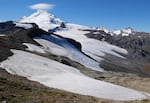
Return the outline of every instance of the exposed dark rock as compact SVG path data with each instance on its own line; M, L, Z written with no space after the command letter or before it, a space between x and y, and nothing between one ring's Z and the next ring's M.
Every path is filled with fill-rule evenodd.
M67 40L68 41L81 51L83 51L81 49L82 47L80 43L72 39L68 38L66 38Z
M17 28L18 29L25 29L22 27L16 27L16 24L12 21L8 21L6 22L1 22L0 25L0 34L4 34L9 35L7 34L12 34L12 32L15 32ZM23 24L28 24L32 25L34 29L39 29L38 25L37 25L34 23L25 23Z
M61 26L58 26L52 29L49 29L48 32L51 33L62 30L64 28L66 28L66 26L64 22L63 22L59 25Z
M88 38L93 38L99 40L103 40L108 41L108 39L110 43L111 41L112 36L111 35L104 32L105 31L97 30L90 30L92 31L88 30L85 30L87 31L91 31L89 32L91 33L85 34Z
M0 46L0 62L7 59L8 57L13 55L13 53L9 50L11 49L5 48Z
M66 28L66 26L64 22L63 21L60 25L61 28Z
M61 62L62 63L66 65L71 66L71 64L66 60L62 59Z
M0 34L7 34L10 30L15 28L15 24L13 24L13 21L9 21L5 22L1 22L0 25Z

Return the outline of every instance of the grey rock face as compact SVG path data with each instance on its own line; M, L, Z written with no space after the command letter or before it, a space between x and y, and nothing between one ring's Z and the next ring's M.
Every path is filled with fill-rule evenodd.
M0 34L9 34L13 32L14 32L14 30L18 29L16 28L20 28L25 29L22 27L16 27L16 24L12 21L9 21L5 22L1 22L0 25ZM33 28L38 29L39 28L38 25L37 25L34 23L25 23L23 24L28 24L32 25Z
M13 21L7 21L9 22L4 22L0 23L0 34L5 34L9 31L15 27L15 24L13 24Z

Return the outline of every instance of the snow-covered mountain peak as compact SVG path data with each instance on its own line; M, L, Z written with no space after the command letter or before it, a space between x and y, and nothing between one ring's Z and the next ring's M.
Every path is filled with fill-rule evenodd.
M130 34L134 31L133 30L131 27L127 27L129 28L122 29L123 34L124 33Z
M54 15L44 10L37 10L37 11L29 16L27 16L23 17L20 21L19 19L19 22L24 23L35 23L42 29L46 31L52 31L50 30L54 31L58 29L59 27L61 28L63 26L63 28L65 28L64 27L68 29L62 29L61 30L75 29L76 30L92 29L92 28L85 26L69 23L67 23L62 20L58 18ZM110 34L113 36L115 35L128 36L133 33L133 29L129 27L121 30L111 30L104 27L98 27L93 29L98 30L100 30ZM61 24L63 23L63 25Z
M128 35L133 33L133 29L130 27L124 29L118 30L120 29L116 30L111 30L104 27L98 27L94 29L98 30L103 31L106 33L108 33L112 35L112 36L117 35L126 36L130 36Z
M115 35L128 36L133 33L133 29L130 27L120 30L111 30L110 33L111 35Z
M27 16L24 17L20 20L18 21L20 22L35 23L41 28L47 31L50 29L53 29L60 26L63 21L58 18L52 14L51 14L44 10L38 10L38 11L34 13L29 16L25 17Z

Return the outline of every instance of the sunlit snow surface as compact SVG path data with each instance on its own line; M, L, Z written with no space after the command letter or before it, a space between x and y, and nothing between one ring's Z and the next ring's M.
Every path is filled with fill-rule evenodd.
M33 28L32 24L21 23L19 22L14 22L16 25L16 27L21 27L25 29L28 29Z
M47 30L52 29L56 27L60 26L60 25L62 21L58 18L57 19L54 15L50 14L43 10L38 10L38 11L27 17L24 17L20 20L18 21L21 23L27 23L25 22L30 23L36 23L38 26L44 30L49 31Z
M47 86L59 89L65 90L71 92L80 94L93 96L101 98L111 99L120 100L130 100L141 99L146 98L145 94L142 93L137 91L126 88L109 83L93 79L86 76L81 73L80 72L80 71L76 69L65 65L55 61L33 54L21 51L16 50L12 50L12 51L14 54L13 56L9 57L10 58L4 61L0 64L0 67L4 68L10 73L15 74L26 77L31 80L37 81Z
M68 30L65 30L57 31L56 34L69 38L71 38L81 43L83 52L84 52L93 58L98 61L102 60L103 59L99 56L105 56L106 53L109 54L120 57L120 58L124 58L124 59L126 58L122 56L115 52L113 51L116 51L120 53L126 54L128 53L127 50L126 50L122 48L120 48L116 46L109 44L108 43L104 41L100 41L95 39L88 38L83 34L89 33L88 31L84 31L82 30L89 29L88 27L80 26L81 25L69 24L68 22L67 26Z
M42 53L46 53L42 47L38 46L28 43L23 43L23 45L27 46L27 49L25 49L33 52Z
M99 67L99 63L85 55L78 49L72 44L65 39L54 35L43 35L43 36L33 39L38 42L38 43L44 47L44 50L48 52L53 54L67 57L74 61L75 61L87 67L87 68L91 68L91 69L99 71L103 71L103 69Z

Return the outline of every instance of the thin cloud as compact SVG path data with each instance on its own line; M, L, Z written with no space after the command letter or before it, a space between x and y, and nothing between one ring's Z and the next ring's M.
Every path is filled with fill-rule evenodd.
M37 4L35 4L30 6L29 8L31 9L38 10L42 10L40 9L44 10L42 9L46 10L50 10L53 9L55 5L51 4L41 3Z

